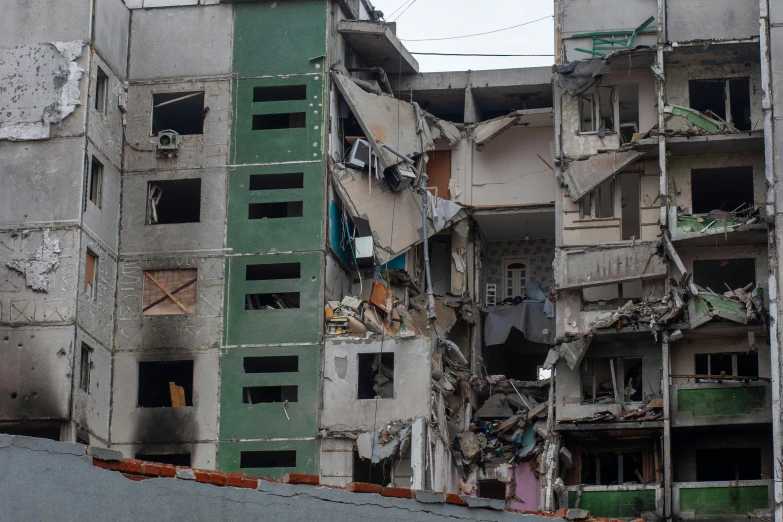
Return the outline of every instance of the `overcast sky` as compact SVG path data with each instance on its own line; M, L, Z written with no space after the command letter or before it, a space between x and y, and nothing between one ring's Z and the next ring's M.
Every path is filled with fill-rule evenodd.
M553 26L553 0L371 0L376 9L383 11L387 21L393 21L397 18L397 34L409 51L448 53L513 54L552 54L554 45ZM420 65L420 72L509 68L551 65L554 57L462 57L414 55ZM434 41L415 41L411 40L451 37L496 30L542 18L549 18L510 30L475 37ZM398 7L410 5L399 10L392 14Z

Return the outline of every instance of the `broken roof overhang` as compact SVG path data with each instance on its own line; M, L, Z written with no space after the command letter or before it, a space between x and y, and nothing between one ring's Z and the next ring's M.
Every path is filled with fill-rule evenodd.
M607 179L613 176L645 155L645 151L633 150L609 152L595 155L583 160L572 161L564 171L564 180L569 189L569 197L575 203L579 201Z
M616 51L606 57L572 61L558 69L555 73L555 80L561 89L571 95L578 95L600 82L603 76L613 71L631 68L648 68L654 63L655 53L653 49L645 46L639 46L632 49L625 49ZM628 59L620 61L621 58Z
M518 124L529 124L531 120L535 121L546 115L551 116L553 112L552 108L543 108L520 110L514 111L507 115L482 122L472 128L470 134L476 146L477 150L481 151L485 145L509 129Z
M416 60L400 41L392 30L389 24L375 21L357 20L340 20L338 24L338 31L345 39L354 51L361 57L363 62L371 66L381 66L388 73L397 73L410 74L419 72L419 65Z
M365 134L374 154L378 157L383 170L403 162L403 159L386 149L383 145L389 145L407 157L411 158L435 147L429 125L423 125L423 151L419 135L417 133L417 120L414 105L385 94L375 94L365 91L349 77L333 70L332 77L339 90Z

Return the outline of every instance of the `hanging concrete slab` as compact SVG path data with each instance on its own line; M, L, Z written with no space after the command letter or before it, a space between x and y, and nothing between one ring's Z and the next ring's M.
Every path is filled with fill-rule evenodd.
M589 247L580 249L562 250L561 255L559 289L582 288L629 281L659 278L667 276L667 266L662 257L658 252L658 243L638 243L631 246L622 246L618 245L611 248L604 246Z
M391 29L389 24L363 20L340 20L338 24L338 30L355 52L362 57L362 61L370 67L381 67L389 74L393 73L414 74L419 71L419 65L417 61L404 46Z
M639 159L645 152L630 150L629 151L604 153L593 156L586 160L572 161L564 173L564 178L569 190L569 198L576 203L603 182Z
M384 94L379 95L365 91L348 77L336 71L331 73L333 80L356 118L375 154L377 155L384 170L389 167L401 163L403 160L383 147L385 143L403 154L411 158L422 153L421 143L417 130L416 114L413 105ZM428 124L423 123L424 133L424 150L433 150L434 146Z
M510 115L480 123L473 131L473 137L477 150L481 151L485 145L514 125L519 120L519 116L514 113Z

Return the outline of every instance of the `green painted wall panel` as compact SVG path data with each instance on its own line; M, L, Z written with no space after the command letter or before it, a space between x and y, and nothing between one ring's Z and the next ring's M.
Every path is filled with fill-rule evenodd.
M282 252L314 250L320 250L323 245L324 196L323 167L322 163L297 163L293 164L237 167L229 171L229 185L227 243L234 253L263 253L275 251ZM248 219L248 206L253 203L280 202L287 201L302 201L302 217L270 219ZM303 187L299 189L269 190L250 190L250 177L256 175L286 174L287 173L303 173Z
M301 342L319 342L323 312L323 306L321 299L323 255L318 253L230 257L228 261L226 278L228 282L226 301L225 340L226 345L253 344L271 344ZM280 292L300 292L300 309L245 310L245 294L279 293ZM246 281L246 266L254 264L301 263L301 279L254 281Z
M293 473L318 474L317 455L317 440L290 440L288 441L265 441L243 442L221 442L218 446L218 469L222 471L241 471L251 475L274 478L282 477L286 473ZM242 451L296 451L296 467L252 468L240 468Z
M220 440L301 437L315 436L318 428L317 421L319 362L319 344L306 346L277 346L258 348L229 348L221 358L221 415ZM298 387L298 402L290 402L287 409L290 421L286 416L281 403L248 404L243 402L243 388L253 386L294 386ZM298 371L282 373L245 373L243 363L245 357L286 356L298 356Z
M235 119L234 123L233 156L235 164L250 164L317 160L321 158L323 147L324 111L322 105L324 86L324 80L322 74L254 79L240 79L234 82ZM299 86L306 85L306 94L303 100L261 102L253 102L253 95L255 87L286 86ZM283 113L305 113L305 123L303 127L278 129L253 130L254 115L271 115Z
M678 390L678 411L690 411L696 416L737 415L751 414L754 409L765 409L766 399L766 387L728 387L726 388L712 388L682 389Z
M326 55L327 21L327 12L329 5L328 0L288 1L268 1L236 6L234 33L233 71L241 76L250 76L318 72L316 64L323 66L319 58Z
M656 512L656 490L641 490L639 491L583 491L579 507L589 511L592 516L623 518L630 518L639 517L644 511ZM569 506L574 507L577 495L576 491L569 491Z
M757 509L765 509L770 507L768 486L739 486L741 487L707 488L680 488L680 512L695 512L695 515L726 515L731 514L744 515Z

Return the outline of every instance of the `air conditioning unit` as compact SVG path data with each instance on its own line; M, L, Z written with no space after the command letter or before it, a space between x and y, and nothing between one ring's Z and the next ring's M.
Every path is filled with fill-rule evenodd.
M159 131L157 136L156 147L156 152L157 156L161 156L172 157L178 155L179 143L179 135L176 131L170 130Z
M370 161L370 147L368 141L361 139L357 139L352 146L346 162L348 165L358 169L364 169Z
M384 171L384 176L387 183L393 192L399 192L411 186L416 181L416 175L413 171L407 164L402 163L388 168Z

